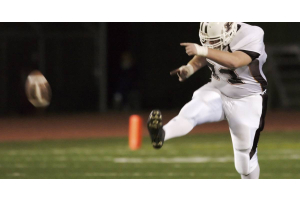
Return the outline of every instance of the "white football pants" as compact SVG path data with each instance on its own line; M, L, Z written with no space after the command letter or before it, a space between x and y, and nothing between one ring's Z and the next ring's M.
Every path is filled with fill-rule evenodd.
M234 152L235 167L238 173L242 175L242 177L248 175L256 169L259 170L257 154L257 146L260 133L263 129L267 103L267 94L259 94L237 99L230 98L224 95L210 83L208 83L194 92L192 100L189 102L181 109L180 113L163 127L165 131L165 141L172 138L182 136L188 133L197 125L212 122L217 122L225 119L226 118L228 122L232 140Z

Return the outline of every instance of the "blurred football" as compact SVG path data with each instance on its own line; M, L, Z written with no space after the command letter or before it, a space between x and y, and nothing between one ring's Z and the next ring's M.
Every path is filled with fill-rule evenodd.
M46 107L50 104L51 98L52 95L50 86L48 82L41 72L37 70L33 70L28 76L25 85L25 89L27 97L29 101L33 106L38 107Z

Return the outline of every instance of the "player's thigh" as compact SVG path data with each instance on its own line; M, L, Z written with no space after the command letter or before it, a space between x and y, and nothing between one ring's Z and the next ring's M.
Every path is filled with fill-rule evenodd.
M221 93L209 83L199 89L195 91L192 100L185 105L181 110L179 114L181 116L188 119L192 120L195 126L196 125L211 122L215 122L220 121L224 119L224 113L222 105Z

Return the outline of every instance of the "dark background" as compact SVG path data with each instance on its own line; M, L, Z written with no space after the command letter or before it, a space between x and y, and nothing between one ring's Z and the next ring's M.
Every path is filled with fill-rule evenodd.
M97 32L99 28L99 23L0 23L0 89L1 93L0 112L3 116L19 114L26 114L34 112L34 109L27 100L25 95L24 86L27 75L34 69L41 69L41 65L45 66L42 71L50 84L53 94L51 104L46 111L51 113L100 112L99 103L102 97L99 91L99 78L97 70L97 53L104 53L97 51ZM200 23L105 23L106 31L106 58L106 62L107 90L107 110L113 110L114 94L122 77L120 69L120 59L122 52L129 51L133 54L137 69L136 88L139 94L140 110L157 108L164 109L178 109L191 99L193 91L210 80L210 72L208 68L202 69L185 82L181 84L177 78L169 75L170 71L188 62L190 58L185 53L185 49L178 44L182 42L190 42L199 43L198 31ZM249 23L261 27L265 32L265 41L266 47L298 44L300 40L300 23L265 23ZM281 107L275 91L274 93L271 108L276 109ZM268 72L267 79L272 80Z

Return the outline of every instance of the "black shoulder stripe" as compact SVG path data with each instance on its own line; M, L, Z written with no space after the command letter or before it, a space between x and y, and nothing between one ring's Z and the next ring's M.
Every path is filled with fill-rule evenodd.
M241 25L239 24L237 24L237 32L241 27Z
M240 51L245 53L251 57L252 61L259 57L261 55L259 53L251 51L243 50L238 50L236 51Z

